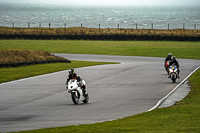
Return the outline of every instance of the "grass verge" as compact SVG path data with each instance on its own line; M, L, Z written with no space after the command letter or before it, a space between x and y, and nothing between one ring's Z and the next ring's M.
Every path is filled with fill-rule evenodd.
M200 81L199 83L200 75L200 71L199 69L196 73L191 76L189 80L191 85L191 90L188 96L183 100L168 108L156 109L150 112L144 112L144 113L112 121L100 123L80 125L78 126L71 126L55 128L43 129L37 130L20 132L23 133L59 133L67 132L90 133L119 133L124 132L129 133L127 132L148 133L175 133L179 132L188 133L199 133L200 131Z
M46 51L50 53L61 53L82 54L89 54L110 55L115 55L136 56L141 56L162 57L166 57L169 52L176 56L177 58L196 59L200 59L200 42L180 42L158 41L88 41L66 40L0 40L0 49L30 49Z
M113 63L103 62L98 62L80 61L71 61L71 63L58 63L42 64L26 66L23 66L15 68L14 67L8 68L0 68L0 83L11 81L24 78L40 75L55 72L65 70L72 68L76 68L89 66L98 65L108 64L112 64Z

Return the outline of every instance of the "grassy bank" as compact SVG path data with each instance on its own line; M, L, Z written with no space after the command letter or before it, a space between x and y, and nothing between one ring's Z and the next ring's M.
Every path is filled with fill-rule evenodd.
M14 49L2 50L0 48L0 64L11 63L25 62L40 61L46 61L63 60L67 60L67 59L60 57L55 56L47 52L46 52L39 50L21 50L23 49L19 50Z
M29 131L25 131L24 133L26 132L31 133L60 133L67 132L90 133L119 133L123 132L152 133L175 133L179 132L188 133L199 133L200 131L200 81L199 83L200 75L200 70L197 71L197 72L190 77L191 90L188 96L183 100L168 108L156 109L150 112L144 112L144 113L133 116L127 117L113 121L100 123L90 124L75 126L71 126L56 128L45 129Z
M200 59L200 42L178 42L156 41L89 41L57 40L0 40L0 49L28 49L41 50L46 51L52 53L62 53L83 54L90 54L111 55L115 55L136 56L141 56L162 57L166 57L169 52L170 52L178 58L196 59Z

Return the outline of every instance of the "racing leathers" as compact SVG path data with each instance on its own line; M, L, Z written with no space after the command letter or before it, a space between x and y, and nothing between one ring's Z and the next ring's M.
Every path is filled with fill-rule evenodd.
M171 60L172 55L170 53L166 58L164 63L164 67L166 67L166 62L170 60Z
M81 78L78 74L74 73L73 74L69 74L67 77L67 82L66 80L67 87L68 85L69 80L74 79L78 80L76 81L79 82L79 86L80 86L83 92L84 97L86 93L87 95L86 89L86 85L82 83L82 79Z

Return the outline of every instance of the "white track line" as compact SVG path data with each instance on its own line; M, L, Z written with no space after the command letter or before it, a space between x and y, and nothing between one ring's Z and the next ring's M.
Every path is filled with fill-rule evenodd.
M189 77L200 68L200 66L198 67L192 72L180 83L168 94L163 98L160 100L158 102L154 107L148 110L149 111L151 111L155 109L163 103L179 86L180 88L180 85L184 84Z

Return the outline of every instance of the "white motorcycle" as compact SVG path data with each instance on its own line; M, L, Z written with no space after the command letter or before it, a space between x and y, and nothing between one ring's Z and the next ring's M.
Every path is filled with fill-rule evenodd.
M72 79L68 82L68 86L66 83L67 86L66 86L68 90L69 93L71 93L71 97L74 104L78 104L80 100L81 101L84 103L88 103L89 99L88 93L84 95L83 96L83 92L80 85L79 84L76 79ZM86 85L86 84L84 80L82 80L82 84L85 85Z
M177 65L176 67L173 63L169 68L169 76L171 79L173 83L175 83L177 78L178 78L178 72Z

